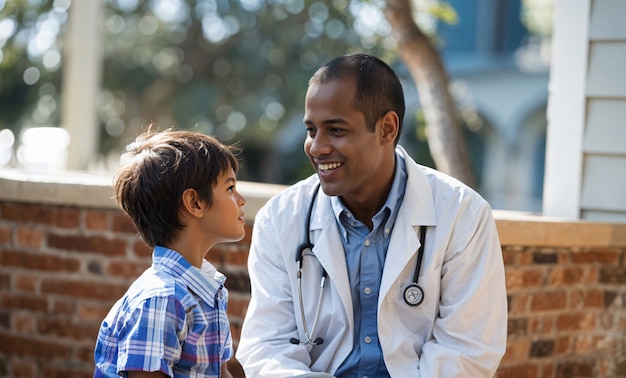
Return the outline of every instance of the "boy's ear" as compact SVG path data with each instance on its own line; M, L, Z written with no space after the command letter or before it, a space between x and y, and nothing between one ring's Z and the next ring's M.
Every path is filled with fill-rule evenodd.
M181 209L192 216L197 217L202 217L205 206L204 202L201 200L199 195L196 190L191 188L187 188L182 194Z

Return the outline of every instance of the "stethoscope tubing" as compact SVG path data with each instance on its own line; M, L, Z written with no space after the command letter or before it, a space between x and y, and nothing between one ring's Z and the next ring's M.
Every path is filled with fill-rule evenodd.
M318 183L315 188L308 210L308 216L305 223L305 237L306 241L298 248L296 255L296 261L298 266L297 275L299 304L301 316L306 341L293 338L289 340L294 344L304 343L312 345L319 345L323 343L323 338L313 339L319 318L327 274L326 270L322 266L322 274L319 293L313 325L309 333L308 325L307 325L303 302L302 277L302 269L305 252L308 248L311 252L311 256L314 245L311 242L309 233L310 231L310 224L314 206L315 205L320 187L320 183ZM418 252L417 261L412 283L406 287L403 294L406 304L410 306L417 306L421 304L424 298L424 291L418 283L423 257L425 244L426 226L420 226L420 246Z

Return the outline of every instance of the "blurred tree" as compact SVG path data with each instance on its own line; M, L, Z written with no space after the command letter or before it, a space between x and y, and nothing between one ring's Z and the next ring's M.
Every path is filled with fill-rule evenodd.
M385 4L367 0L103 0L105 4L101 25L104 37L104 72L101 92L98 98L101 160L106 162L107 153L117 157L121 147L151 122L162 128L173 127L197 130L243 146L241 180L290 183L311 173L309 164L301 150L304 130L301 124L301 115L308 78L322 64L338 55L354 51L367 51L381 57L406 78L406 70L396 57L396 44L382 10ZM0 0L0 128L9 128L17 132L26 127L40 125L58 125L62 89L60 83L64 29L71 0ZM416 53L438 61L437 51L432 47L409 54L405 38L400 36L398 50L415 78ZM449 22L450 9L437 0L428 0L425 11ZM422 155L429 148L412 133L404 132L405 142ZM444 113L452 106L444 97L432 96L429 106L435 106ZM420 30L410 17L400 21L389 17L394 30L410 21L415 32ZM415 128L419 124L417 115L407 114L405 129ZM431 87L418 87L422 104ZM426 43L435 29L417 36ZM402 1L387 1L387 9L391 10ZM444 91L446 82L442 81L435 86ZM425 111L426 121L430 129L431 117ZM430 149L437 153L440 149L431 143ZM432 165L430 158L425 156L425 164Z
M415 21L413 11L410 0L386 0L385 14L397 38L398 44L398 52L414 79L419 95L426 123L427 137L429 148L437 169L453 176L470 186L476 188L477 184L472 168L461 123L454 100L449 90L449 80L439 54L431 40L420 28ZM455 11L444 3L439 2L432 4L434 13L450 19L455 19Z

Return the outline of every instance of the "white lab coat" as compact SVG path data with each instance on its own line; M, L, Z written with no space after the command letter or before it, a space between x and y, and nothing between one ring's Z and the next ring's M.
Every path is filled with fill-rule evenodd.
M406 193L395 223L386 257L378 301L378 331L385 362L391 377L443 377L492 377L505 351L507 330L507 303L502 253L491 209L479 195L459 182L434 170L416 164L399 146L396 151L405 157L408 177ZM352 349L354 328L351 294L344 253L329 198L320 190L311 218L310 233L315 257L304 257L302 278L306 321L310 331L313 325L320 287L321 265L328 273L317 328L311 338L323 337L323 345L290 344L290 337L305 340L299 304L295 257L298 246L305 241L304 227L313 190L319 179L314 175L272 198L258 213L254 225L248 265L252 291L251 299L244 322L236 356L244 368L248 377L288 377L311 371L334 373ZM425 292L424 303L415 307L408 306L403 299L404 289L412 282L419 248L419 227L428 226L419 283Z

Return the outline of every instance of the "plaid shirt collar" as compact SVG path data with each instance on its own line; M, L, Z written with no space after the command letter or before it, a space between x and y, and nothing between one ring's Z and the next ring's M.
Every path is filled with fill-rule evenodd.
M153 263L152 265L155 270L163 271L171 275L179 277L188 288L210 306L214 308L216 298L220 300L223 293L222 289L227 278L221 273L208 261L204 260L200 269L190 264L184 257L174 250L159 246L155 246L153 253Z

